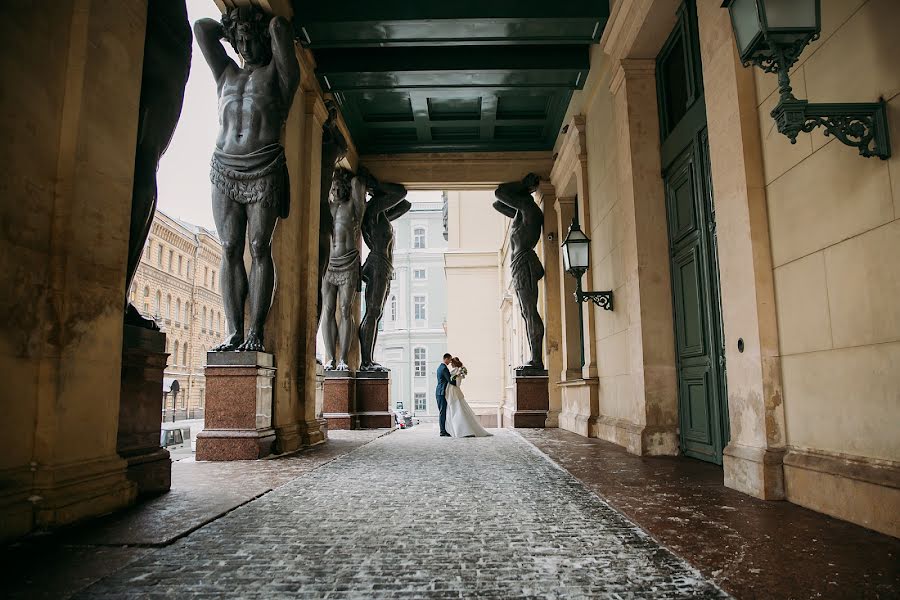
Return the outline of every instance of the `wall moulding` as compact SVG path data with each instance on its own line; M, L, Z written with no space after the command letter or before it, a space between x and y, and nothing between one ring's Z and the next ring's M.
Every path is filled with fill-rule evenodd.
M466 190L492 188L505 181L519 180L529 172L533 172L545 179L549 177L553 163L553 154L548 151L530 151L524 152L421 153L361 156L359 160L380 180L402 183L409 189L428 190Z

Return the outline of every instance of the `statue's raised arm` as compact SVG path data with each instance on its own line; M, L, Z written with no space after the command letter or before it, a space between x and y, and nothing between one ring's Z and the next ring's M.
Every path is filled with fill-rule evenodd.
M231 64L237 66L227 54L221 40L226 36L222 23L210 18L203 18L194 23L194 32L200 49L210 68L217 83L219 82L226 68Z
M271 39L273 61L278 73L285 106L290 106L292 100L300 81L301 73L295 50L291 28L287 20L283 17L278 16L271 19L269 26L269 31Z

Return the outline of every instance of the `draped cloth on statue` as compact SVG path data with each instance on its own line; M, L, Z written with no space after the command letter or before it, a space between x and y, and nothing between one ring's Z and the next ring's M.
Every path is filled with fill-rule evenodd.
M228 198L240 204L260 204L265 207L277 206L280 218L285 218L289 215L290 201L289 179L284 149L280 144L271 144L246 155L232 155L215 148L211 161L210 180L215 187Z
M349 282L353 288L359 288L360 270L360 253L357 248L353 248L342 256L331 256L325 273L324 280L325 281L339 287Z
M511 275L515 288L528 287L535 285L540 279L544 277L545 272L539 258L533 249L528 249L520 252L513 257L511 261Z

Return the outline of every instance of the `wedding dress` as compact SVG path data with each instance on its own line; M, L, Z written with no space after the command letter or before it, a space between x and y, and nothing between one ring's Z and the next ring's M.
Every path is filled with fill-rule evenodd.
M459 368L453 368L451 372L451 378L455 378L456 385L448 385L446 391L447 408L446 419L446 430L452 437L477 437L492 436L479 423L477 417L466 401L460 386L466 374L461 374Z

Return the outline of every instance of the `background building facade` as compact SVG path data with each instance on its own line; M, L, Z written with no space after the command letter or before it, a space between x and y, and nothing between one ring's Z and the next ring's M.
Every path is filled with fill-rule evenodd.
M171 217L157 210L144 252L130 291L130 300L145 316L155 319L166 336L168 363L165 372L166 383L177 379L180 390L176 399L168 395L163 417L171 420L174 400L176 418L202 418L205 401L204 367L208 350L224 340L226 327L221 294L218 280L222 249L215 232Z
M443 258L447 245L443 232L443 201L431 202L413 202L411 211L393 223L395 232L394 265L395 272L379 331L375 352L376 361L391 369L392 408L404 409L417 416L437 416L437 408L434 394L436 370L443 354L447 351L447 281L443 267Z

